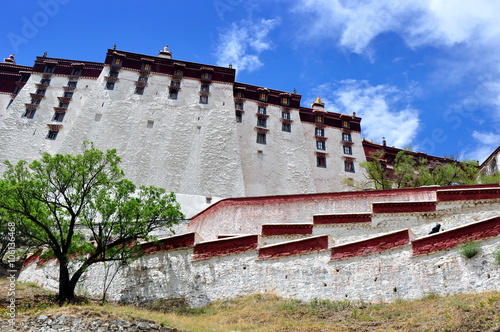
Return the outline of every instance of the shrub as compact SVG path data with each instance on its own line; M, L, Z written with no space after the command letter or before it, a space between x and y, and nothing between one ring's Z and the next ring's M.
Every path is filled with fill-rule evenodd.
M500 245L498 248L497 246L497 250L493 253L495 259L498 265L499 263L500 265Z
M480 250L480 246L478 242L467 242L469 243L462 244L459 249L459 253L464 257L469 259L472 258L478 254Z

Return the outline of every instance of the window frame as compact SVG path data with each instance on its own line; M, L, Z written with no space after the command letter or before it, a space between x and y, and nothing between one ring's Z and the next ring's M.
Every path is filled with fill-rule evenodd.
M199 103L202 104L206 104L204 105L208 104L208 95L200 95L200 98Z
M325 151L326 149L326 142L324 141L317 140L316 143L316 149L319 150Z
M143 95L145 90L145 87L141 86L136 86L135 91L134 93L138 95Z
M257 137L256 141L258 144L262 144L266 145L267 143L266 134L264 133L257 133Z
M345 160L344 162L344 166L345 172L355 173L355 171L354 162L352 161Z
M65 113L63 112L60 113L56 112L55 113L52 120L58 122L62 122L65 116Z
M243 121L243 113L241 111L235 110L236 122L238 123L242 123Z
M30 119L33 119L35 115L36 111L35 109L25 109L25 112L24 112L22 117Z
M263 117L257 117L257 127L266 128L267 128L267 118Z
M353 154L352 151L352 147L350 146L344 145L343 148L343 153L348 155L352 155Z
M169 90L169 94L168 98L172 100L177 100L178 98L178 90L172 89Z
M321 128L315 127L315 136L321 137L325 137L325 133L324 128Z
M49 131L46 137L46 139L52 140L56 140L56 139L58 135L59 131L51 130L49 128Z
M350 133L342 133L342 141L348 142L352 142L352 137Z
M327 168L327 166L326 157L321 156L317 156L317 167L322 168Z

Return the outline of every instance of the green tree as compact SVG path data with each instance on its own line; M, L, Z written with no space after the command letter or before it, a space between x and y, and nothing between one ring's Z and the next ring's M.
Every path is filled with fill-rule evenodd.
M383 160L384 155L383 151L375 151L370 154L370 161L360 163L360 166L366 170L366 175L369 182L373 183L376 189L390 189L392 185L390 179Z
M376 189L382 189L416 187L430 185L436 185L443 186L473 184L482 181L494 181L495 179L489 179L480 180L478 166L476 161L466 160L461 162L451 159L447 162L432 161L430 162L424 158L419 159L411 151L403 150L398 152L392 164L393 168L391 170L385 166L385 156L383 151L378 151L371 153L368 161L360 164L361 167L365 169L368 180L374 185ZM357 184L349 184L354 187Z
M37 246L45 246L49 248L49 253L59 261L59 289L58 298L61 303L75 300L75 287L82 274L93 264L98 262L117 261L137 255L137 240L150 239L149 235L152 231L161 227L170 227L178 222L184 217L173 193L166 194L164 189L142 186L138 188L130 181L124 178L124 171L119 167L120 159L115 150L99 151L91 142L84 142L84 153L75 155L44 154L41 159L31 162L21 161L14 165L7 161L5 162L7 169L0 180L0 212L8 218L16 221L16 226L31 237ZM93 242L85 242L84 232L91 233Z

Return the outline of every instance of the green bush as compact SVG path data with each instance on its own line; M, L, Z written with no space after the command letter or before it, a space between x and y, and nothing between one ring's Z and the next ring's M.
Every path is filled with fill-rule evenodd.
M462 244L459 249L459 253L464 257L469 259L472 258L478 254L480 250L480 246L478 242L467 242L469 243Z
M497 250L493 253L495 259L498 265L499 263L500 265L500 245L498 248L497 246Z

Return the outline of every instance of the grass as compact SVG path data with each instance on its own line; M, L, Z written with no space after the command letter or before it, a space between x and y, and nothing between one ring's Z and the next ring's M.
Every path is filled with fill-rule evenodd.
M497 250L493 253L495 261L500 265L500 246L498 246Z
M69 305L61 307L51 304L50 299L53 295L31 284L20 284L18 288L21 297L34 299L35 295L48 300L38 305L20 307L18 314L22 317L42 314L62 314L89 317L110 318L127 320L144 319L153 321L160 325L173 327L187 331L370 331L484 331L500 329L500 319L497 314L500 310L500 292L490 292L478 294L463 294L443 297L432 293L419 300L411 301L400 300L389 304L378 303L370 304L360 301L334 301L315 299L309 302L292 299L285 299L269 294L260 294L232 300L216 301L202 308L188 308L184 300L178 299L156 302L149 308L141 308L108 304L101 306L93 302L83 305ZM4 281L0 281L3 293Z
M462 244L459 248L459 253L463 256L467 258L472 258L478 254L480 250L480 246L478 242L470 242Z

